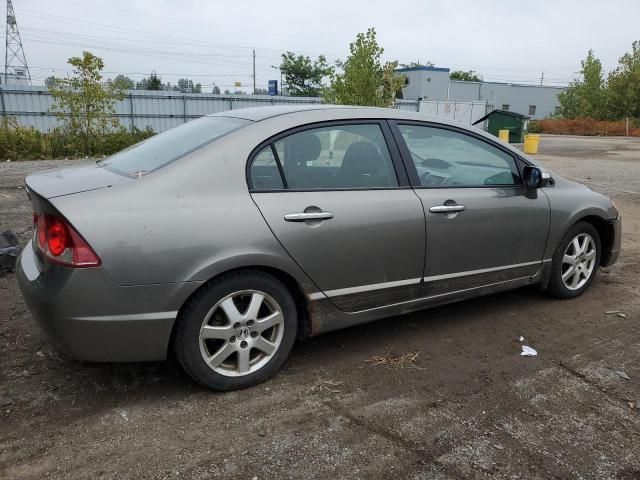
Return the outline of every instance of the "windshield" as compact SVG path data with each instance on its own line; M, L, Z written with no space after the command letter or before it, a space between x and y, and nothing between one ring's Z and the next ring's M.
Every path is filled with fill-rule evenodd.
M227 117L203 117L154 136L119 152L97 163L118 173L130 176L139 177L158 169L178 159L204 145L232 131L251 123L247 120Z

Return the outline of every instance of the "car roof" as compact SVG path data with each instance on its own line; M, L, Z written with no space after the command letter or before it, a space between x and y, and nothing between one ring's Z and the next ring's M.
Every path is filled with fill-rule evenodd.
M380 118L387 118L416 119L427 120L440 123L448 123L457 124L457 122L450 122L440 117L395 109L391 108L369 107L322 104L287 104L285 105L263 106L239 109L229 110L208 115L215 117L229 117L245 119L251 121L258 122L279 116L321 111L326 113L328 118L333 113L339 114L338 118L344 118L344 114L348 112L352 114L354 118L360 117L371 118L375 117Z
M278 116L308 111L319 110L329 110L338 108L353 109L360 109L364 107L342 106L319 104L304 104L289 104L279 105L261 106L229 110L211 114L207 116L218 116L239 118L254 121L260 121Z

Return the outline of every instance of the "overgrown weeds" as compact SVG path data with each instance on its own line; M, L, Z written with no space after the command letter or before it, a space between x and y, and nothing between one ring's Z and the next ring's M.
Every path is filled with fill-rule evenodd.
M55 128L45 133L39 131L33 127L26 127L18 124L14 118L3 118L0 127L0 160L27 160L58 158L72 158L85 156L85 143L83 138L62 128ZM154 135L153 129L147 128L143 130L136 128L131 130L121 126L99 137L92 138L89 147L89 155L94 156L110 155Z

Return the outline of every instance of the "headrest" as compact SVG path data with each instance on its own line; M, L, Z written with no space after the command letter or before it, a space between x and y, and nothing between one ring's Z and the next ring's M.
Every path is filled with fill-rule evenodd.
M319 157L321 150L321 142L317 135L310 132L301 132L288 138L287 153L287 158L291 163L302 166L306 165L306 162L315 160Z
M378 169L384 165L384 161L376 146L370 142L364 141L360 141L349 146L343 158L341 169L342 172L352 174L374 174Z

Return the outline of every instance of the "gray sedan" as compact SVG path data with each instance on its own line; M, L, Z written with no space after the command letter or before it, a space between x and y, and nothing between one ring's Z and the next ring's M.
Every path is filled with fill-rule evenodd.
M529 157L478 129L418 114L387 109L322 106L283 106L230 111L207 116L156 136L90 166L60 169L29 176L25 181L34 212L34 235L20 257L18 278L25 299L38 323L73 357L89 361L161 361L173 352L189 376L206 387L225 390L251 386L271 376L285 361L296 339L450 302L534 284L558 298L575 298L590 286L599 266L611 265L619 257L621 218L610 199L551 173Z

